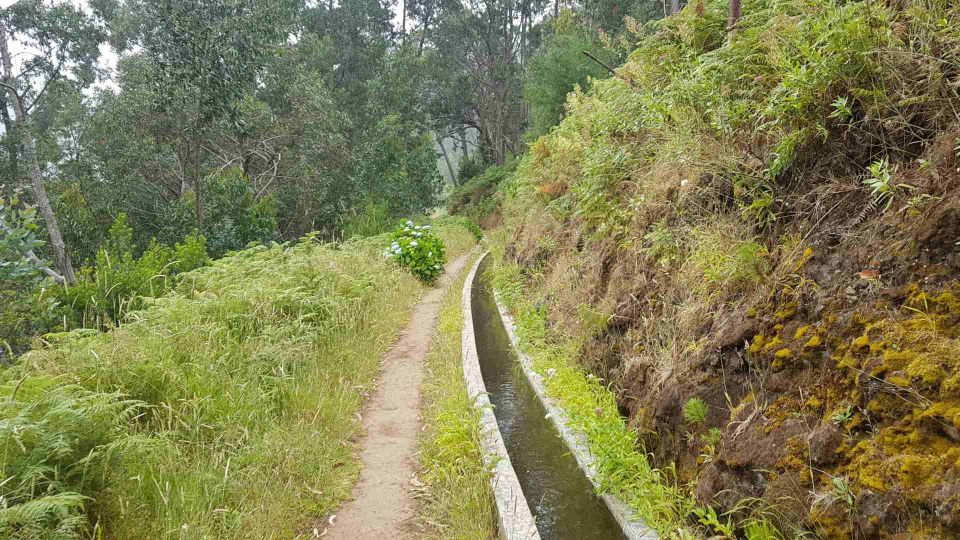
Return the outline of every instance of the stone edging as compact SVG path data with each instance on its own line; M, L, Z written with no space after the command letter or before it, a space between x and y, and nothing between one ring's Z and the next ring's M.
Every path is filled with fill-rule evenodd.
M469 397L481 413L482 444L485 464L492 469L491 487L495 497L501 538L508 540L540 540L534 520L510 460L488 397L481 373L476 346L472 314L472 286L476 272L481 262L487 254L483 253L477 260L466 277L462 294L463 325L462 338L462 360L464 376Z
M574 432L568 425L564 410L552 399L547 396L542 376L533 370L531 358L520 350L513 320L502 304L499 294L495 293L497 308L516 354L519 359L526 377L537 396L548 412L549 417L576 459L579 466L596 489L596 471L593 465L593 458L582 434ZM635 517L635 513L618 497L608 492L600 496L629 540L658 540L659 536L641 520Z

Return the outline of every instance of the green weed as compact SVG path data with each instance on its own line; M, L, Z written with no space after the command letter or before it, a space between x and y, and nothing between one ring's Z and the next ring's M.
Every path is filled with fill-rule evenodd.
M698 425L702 425L706 422L709 411L706 403L700 398L693 397L689 399L684 403L683 410L683 416L685 421L690 424Z

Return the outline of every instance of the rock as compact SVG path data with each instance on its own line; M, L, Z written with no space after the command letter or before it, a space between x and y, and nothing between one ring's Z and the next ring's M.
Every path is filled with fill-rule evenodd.
M831 464L837 461L838 456L836 452L842 442L843 435L839 427L831 423L819 426L808 438L810 457L812 463L819 466Z

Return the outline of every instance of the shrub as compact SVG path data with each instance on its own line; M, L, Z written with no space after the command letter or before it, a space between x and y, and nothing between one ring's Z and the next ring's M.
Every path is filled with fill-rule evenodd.
M558 18L552 20L542 48L530 61L529 74L524 85L524 98L530 107L530 125L528 136L535 138L547 132L563 118L566 95L577 87L586 88L590 79L604 78L610 76L606 69L584 55L582 51L588 51L610 65L612 54L599 43L595 32L588 28L569 10L565 9Z
M120 213L108 232L107 239L97 252L96 265L82 267L76 283L55 288L55 293L60 302L67 310L64 330L79 327L92 327L97 328L119 323L127 312L142 309L145 305L143 298L160 296L172 286L171 276L205 266L209 261L206 250L206 240L194 232L172 248L154 240L140 257L136 257L132 230L127 223L127 215Z
M425 283L433 283L442 274L445 261L445 249L442 240L432 232L430 225L417 225L411 221L407 221L391 235L391 244L386 253L387 257L391 257L403 267L409 268L414 275Z
M466 216L480 223L496 210L498 205L496 193L501 183L513 174L519 164L519 160L514 160L502 166L490 166L480 174L455 189L449 196L447 207L450 214Z
M253 243L260 243L275 239L278 235L276 217L277 213L276 204L271 197L257 198L247 179L239 168L231 168L202 180L201 233L207 240L207 247L211 256L217 258L230 251L242 249ZM195 228L195 215L194 196L191 192L184 194L165 216L165 226L160 239L170 245Z
M360 236L370 236L379 234L388 230L392 224L390 208L387 203L367 201L359 210L355 209L345 218L341 232L342 238L347 239Z

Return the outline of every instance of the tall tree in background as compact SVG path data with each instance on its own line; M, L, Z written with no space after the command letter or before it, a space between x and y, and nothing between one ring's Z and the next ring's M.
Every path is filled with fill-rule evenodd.
M174 89L180 92L156 92L161 101L157 105L162 111L175 107L189 107L194 113L194 132L192 186L195 198L195 216L197 229L201 229L201 161L203 132L215 121L224 117L234 118L240 97L253 89L258 73L275 48L285 43L297 5L294 0L275 0L267 3L254 0L171 0L145 1L133 0L127 7L143 17L143 31L139 41L155 66L155 84L160 89ZM179 97L178 103L170 103L173 96Z
M31 195L42 216L50 240L49 245L59 273L54 278L61 282L72 282L76 280L71 258L64 242L62 232L44 183L44 175L37 149L35 128L32 115L47 96L51 88L60 83L80 88L94 81L94 65L99 54L99 45L106 36L95 20L69 2L44 3L39 0L22 0L3 11L0 17L0 82L7 97L3 105L12 107L14 139L19 145L10 145L11 157L19 151L28 168ZM13 44L26 55L15 64L11 49ZM18 177L19 172L15 167L10 173Z

